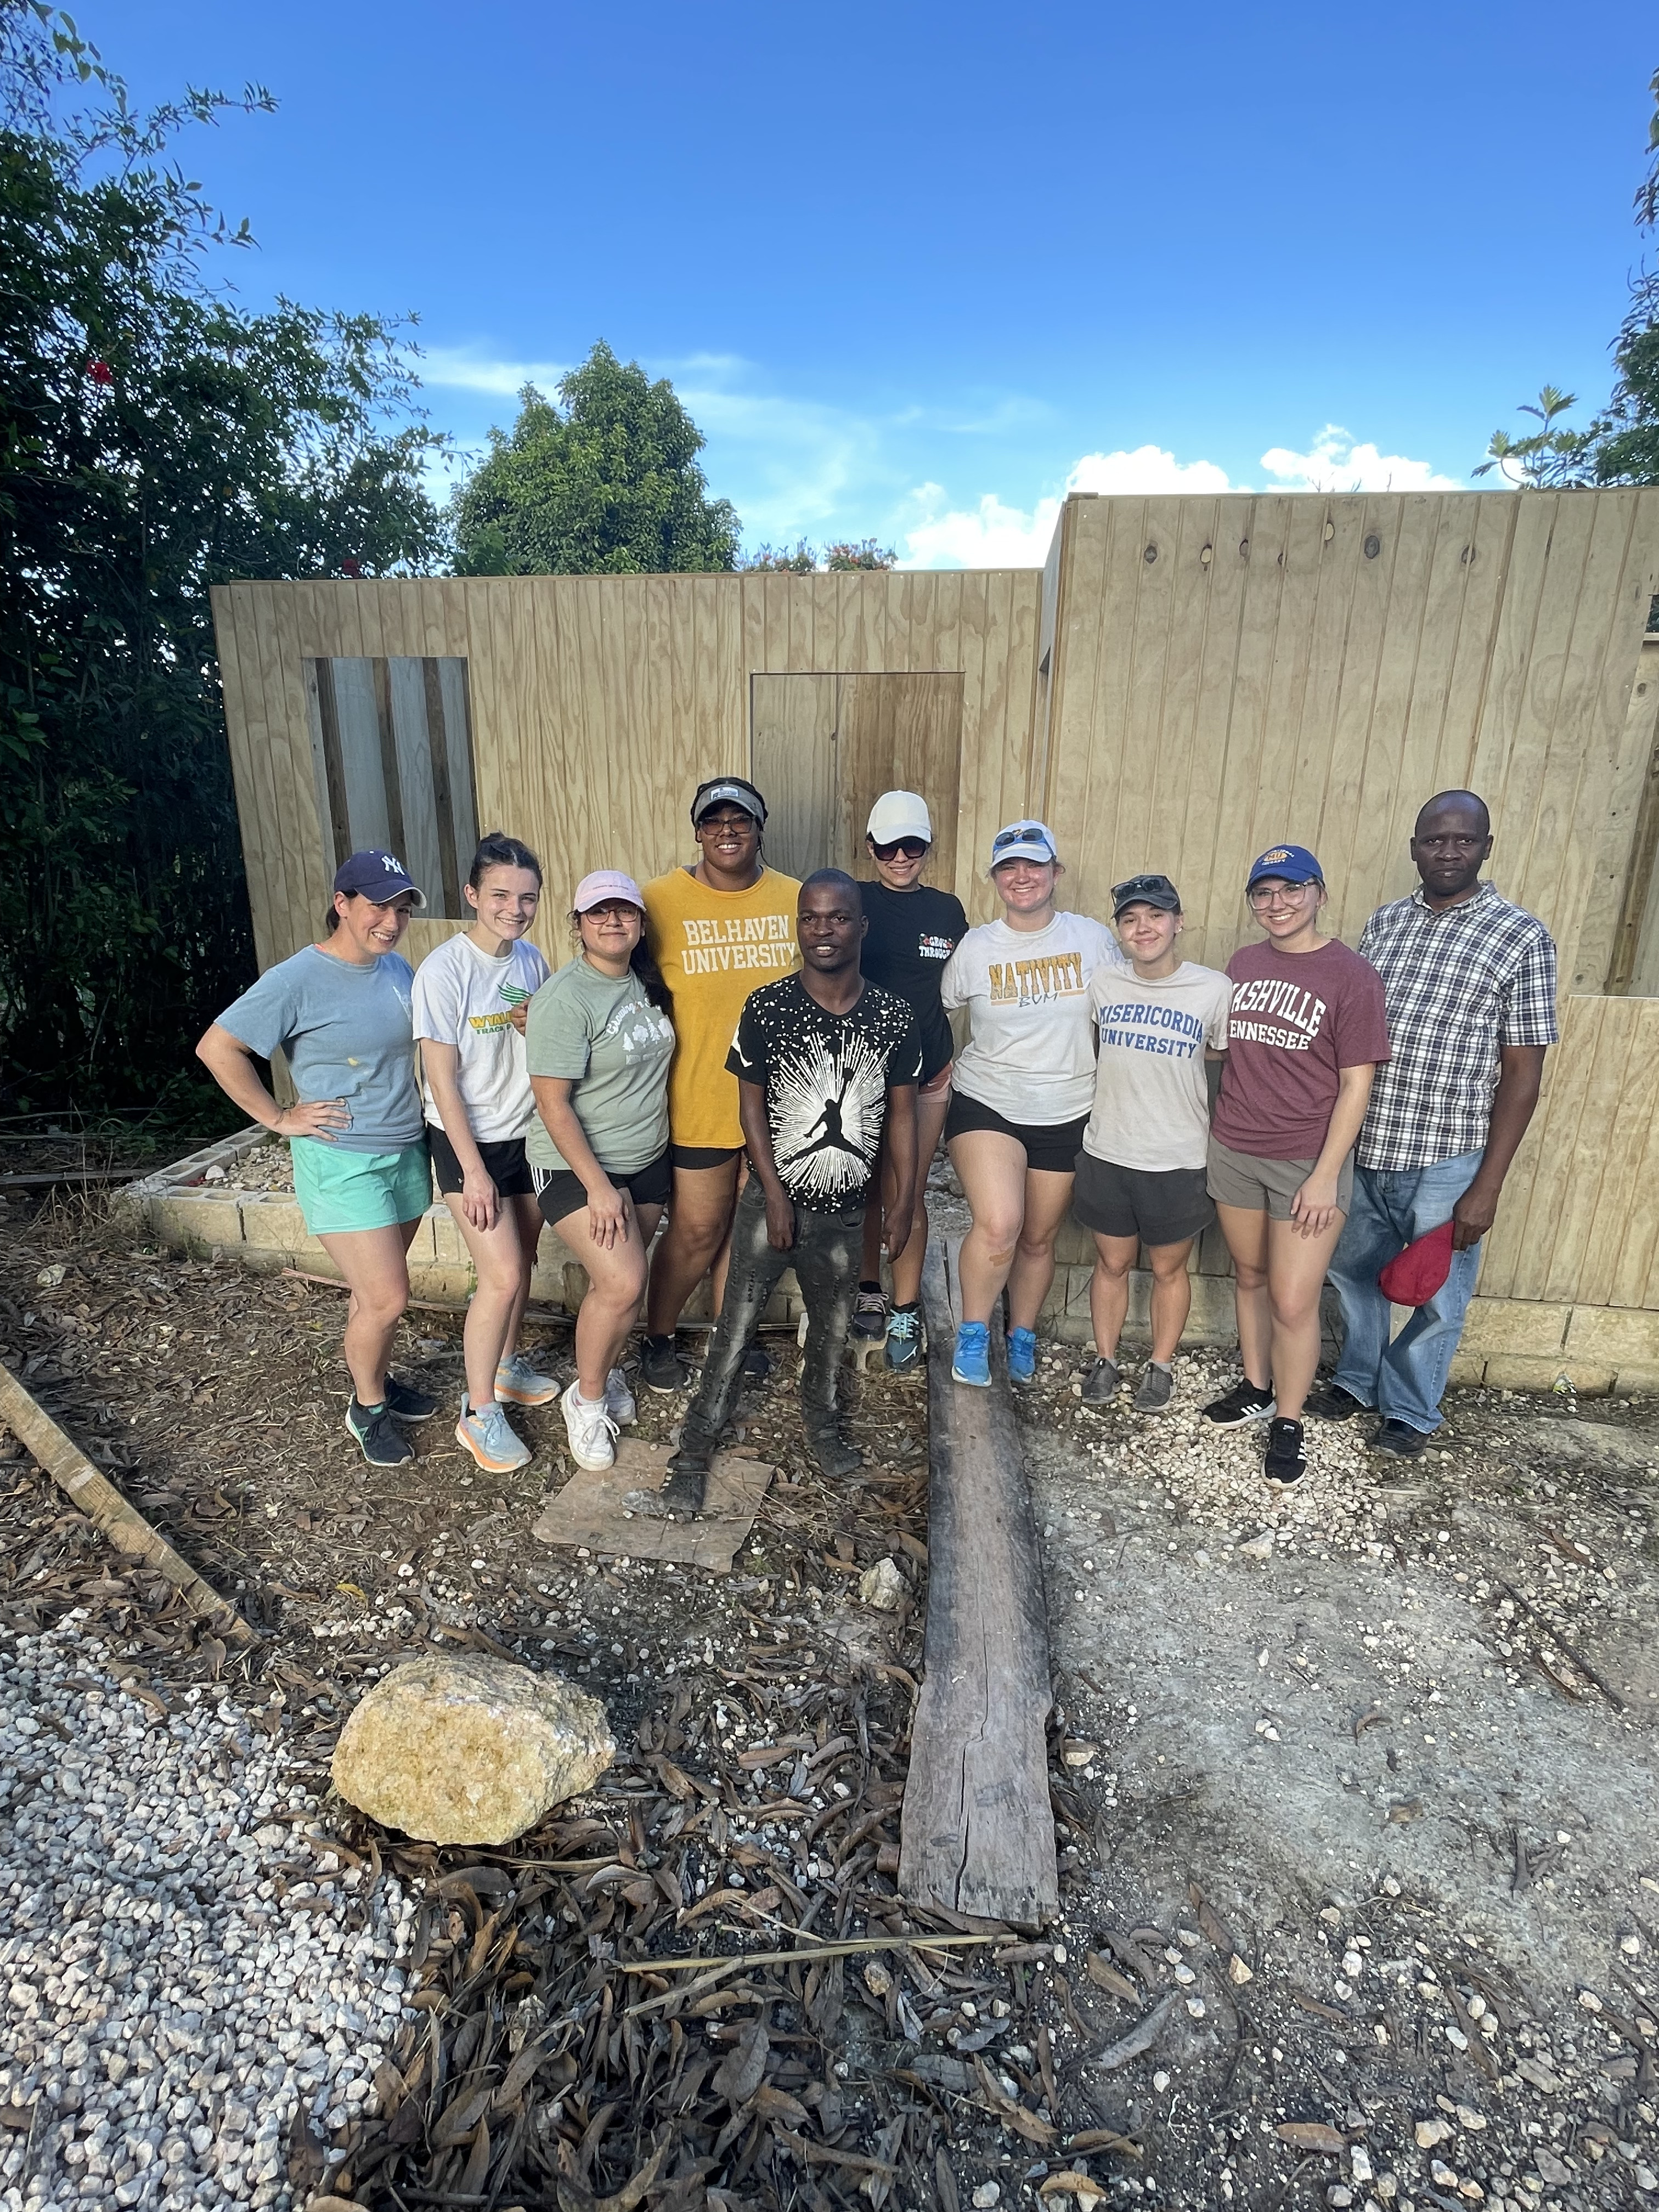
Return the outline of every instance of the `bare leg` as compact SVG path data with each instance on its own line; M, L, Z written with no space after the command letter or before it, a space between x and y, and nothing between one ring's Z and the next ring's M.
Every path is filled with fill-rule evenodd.
M1279 1418L1300 1421L1304 1399L1316 1374L1321 1349L1319 1310L1322 1285L1346 1218L1340 1212L1322 1236L1304 1237L1295 1222L1273 1220L1267 1226L1267 1297L1271 1312L1273 1383Z
M973 1221L961 1248L959 1261L963 1320L986 1323L1009 1278L1023 1226L1027 1182L1024 1146L1000 1131L979 1129L966 1132L951 1141L950 1154L970 1207Z
M1027 1170L1023 1223L1007 1283L1010 1328L1034 1329L1054 1274L1054 1241L1070 1206L1073 1174Z
M319 1238L350 1291L342 1350L360 1406L381 1403L395 1332L410 1300L406 1255L418 1225L418 1218L393 1226L325 1235Z
M1091 1320L1097 1353L1101 1358L1115 1361L1129 1298L1129 1279L1139 1251L1139 1238L1108 1237L1095 1231L1096 1259L1090 1286Z
M908 1305L917 1303L928 1241L928 1226L925 1200L926 1178L938 1148L951 1094L948 1085L936 1094L918 1095L916 1104L917 1140L917 1186L911 1233L901 1254L890 1255L894 1304ZM894 1194L895 1181L884 1144L882 1158L882 1190L889 1203ZM866 1267L867 1275L877 1270Z
M1242 1364L1246 1379L1259 1390L1272 1389L1273 1378L1273 1326L1267 1286L1268 1218L1266 1211L1218 1205L1218 1215L1236 1272L1235 1294Z
M714 1289L717 1304L723 1290L726 1253L737 1193L739 1156L714 1167L690 1170L675 1167L668 1224L651 1265L647 1327L653 1335L672 1335L689 1298L711 1267L718 1268Z
M1188 1239L1176 1244L1147 1247L1147 1257L1153 1278L1151 1297L1152 1359L1166 1366L1172 1362L1189 1316L1192 1295L1188 1264L1194 1240Z
M480 1231L466 1218L459 1194L446 1194L445 1199L473 1261L477 1285L469 1304L463 1334L468 1401L474 1412L494 1403L497 1367L516 1344L518 1328L527 1297L535 1245L524 1241L525 1216L520 1209L529 1206L538 1233L542 1224L533 1200L502 1200L492 1230Z
M591 1404L605 1397L607 1381L635 1320L647 1283L646 1250L649 1234L628 1199L626 1236L608 1248L597 1244L590 1233L586 1206L559 1220L556 1231L588 1274L589 1286L576 1318L575 1341L578 1390Z

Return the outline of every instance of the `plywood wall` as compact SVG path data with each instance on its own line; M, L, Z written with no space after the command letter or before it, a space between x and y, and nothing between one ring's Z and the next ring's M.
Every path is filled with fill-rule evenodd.
M261 965L283 957L316 933L329 885L314 790L304 674L307 658L455 654L468 659L480 822L524 837L541 855L548 873L547 918L537 933L550 957L567 950L561 917L580 875L598 866L622 866L641 879L695 855L686 809L702 777L748 769L750 679L754 672L961 672L963 739L955 839L957 887L980 914L989 909L974 865L997 824L1026 805L1041 583L1037 571L911 574L433 580L232 585L214 593L233 762ZM426 923L410 931L413 957L448 932Z
M1375 906L1413 887L1406 842L1417 807L1437 789L1470 784L1491 804L1498 840L1492 872L1501 889L1545 918L1560 944L1565 989L1601 991L1612 958L1620 877L1634 824L1609 825L1609 805L1628 741L1627 712L1647 610L1659 580L1659 492L1070 500L1063 511L1046 761L1045 802L1072 860L1071 903L1101 912L1113 880L1146 867L1168 871L1183 890L1192 955L1219 964L1250 928L1241 893L1249 859L1281 839L1309 844L1325 864L1334 930L1352 942Z

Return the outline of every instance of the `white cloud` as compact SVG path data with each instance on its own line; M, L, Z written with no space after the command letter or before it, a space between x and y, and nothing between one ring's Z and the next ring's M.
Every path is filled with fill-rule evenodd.
M507 361L483 357L466 349L430 347L422 349L418 368L422 384L513 397L528 382L551 397L561 378L568 373L569 364Z
M1333 493L1395 492L1466 489L1460 480L1435 472L1431 463L1381 453L1374 443L1356 443L1348 431L1328 423L1304 454L1278 447L1261 455L1261 465L1277 482L1273 489Z
M951 509L943 487L929 482L911 493L909 504L921 518L903 532L906 550L901 568L1040 566L1046 558L1062 501L1060 495L1039 498L1030 511L1009 505L994 494L985 494L973 508ZM1274 491L1351 492L1464 489L1460 480L1437 473L1430 462L1382 453L1375 444L1356 442L1346 430L1327 424L1304 454L1277 447L1261 457ZM1133 496L1249 492L1252 486L1232 483L1221 465L1205 459L1182 463L1170 452L1150 444L1137 448L1085 455L1068 471L1064 491Z

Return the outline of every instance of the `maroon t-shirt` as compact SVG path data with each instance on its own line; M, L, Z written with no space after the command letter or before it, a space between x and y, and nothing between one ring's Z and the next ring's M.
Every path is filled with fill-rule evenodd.
M1225 969L1234 986L1228 1045L1212 1127L1215 1137L1231 1150L1267 1158L1296 1160L1316 1158L1323 1146L1343 1068L1389 1059L1383 986L1376 969L1346 945L1334 939L1314 952L1285 955L1266 940L1239 948Z

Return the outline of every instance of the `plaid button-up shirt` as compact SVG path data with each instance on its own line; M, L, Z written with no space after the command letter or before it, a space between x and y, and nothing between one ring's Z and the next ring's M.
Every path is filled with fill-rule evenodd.
M1470 899L1437 912L1427 905L1421 890L1372 914L1358 947L1383 978L1392 1058L1378 1068L1356 1153L1359 1166L1385 1171L1423 1167L1485 1148L1503 1045L1547 1046L1556 1042L1556 947L1541 921L1504 899L1488 882Z

